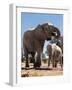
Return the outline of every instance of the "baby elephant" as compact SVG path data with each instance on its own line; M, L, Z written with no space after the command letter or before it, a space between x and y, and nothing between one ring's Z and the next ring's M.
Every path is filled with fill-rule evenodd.
M57 67L57 62L60 62L61 68L63 65L63 58L62 60L63 55L62 54L62 50L59 46L54 43L53 44L49 44L47 47L49 56L48 65L49 66L50 66L50 62L52 62L52 65L53 67Z

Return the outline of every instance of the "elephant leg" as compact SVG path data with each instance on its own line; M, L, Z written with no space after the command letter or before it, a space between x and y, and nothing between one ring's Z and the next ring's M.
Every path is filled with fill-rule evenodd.
M63 66L63 58L61 56L60 63L62 69Z
M25 67L29 67L28 55L28 52L25 46L24 48L24 55L26 59L25 66Z
M21 61L24 62L23 54L22 52Z
M52 63L53 69L55 67L55 63L53 59L52 61Z
M52 57L53 67L56 68L57 66L57 56L55 52L54 52Z
M55 61L55 69L57 66L57 61Z
M53 67L56 68L57 66L57 62L55 57L54 59L54 63Z
M54 67L54 63L53 56L51 57L52 67Z
M50 65L50 58L48 61L48 68Z
M49 68L50 65L51 57L49 55L48 66Z
M56 57L52 56L52 63L53 69L55 66L55 58Z
M34 62L33 58L30 58L30 63L33 63Z
M32 61L34 65L34 69L36 67L35 58L35 53L32 53Z
M28 54L24 55L26 56L26 63L25 67L29 67L28 56Z
M63 55L62 57L62 68L63 66Z
M36 66L36 67L40 67L41 65L41 54L39 52L37 55Z

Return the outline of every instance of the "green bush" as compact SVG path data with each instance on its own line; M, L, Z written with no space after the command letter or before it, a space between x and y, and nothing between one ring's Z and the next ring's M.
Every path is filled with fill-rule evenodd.
M44 59L42 60L44 64L48 62L48 59Z

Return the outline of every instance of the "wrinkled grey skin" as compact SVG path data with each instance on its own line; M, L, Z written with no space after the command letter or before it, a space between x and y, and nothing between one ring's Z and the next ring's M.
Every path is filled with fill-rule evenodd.
M34 64L34 69L36 67L40 67L41 65L41 56L40 58L42 51L43 53L43 48L45 40L51 40L52 38L53 37L57 39L59 36L60 38L60 33L59 29L54 26L50 25L47 24L49 23L45 23L41 25L38 25L35 29L31 31L29 30L24 33L23 39L23 43L24 55L26 58L26 67L29 67L28 54L31 54L32 56L32 60ZM37 58L35 62L35 59L35 53L37 53Z

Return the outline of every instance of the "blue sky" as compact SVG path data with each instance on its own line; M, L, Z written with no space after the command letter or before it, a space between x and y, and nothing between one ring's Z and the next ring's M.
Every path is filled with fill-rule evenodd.
M61 14L51 14L37 13L30 13L22 12L21 15L21 26L22 36L24 35L22 34L30 28L33 27L35 27L39 24L45 22L49 22L53 23L53 25L59 28L62 34L63 32L63 15Z
M21 15L21 33L22 35L21 36L23 37L23 33L29 29L29 28L34 27L35 27L39 24L45 22L43 23L47 22L50 22L55 26L60 29L62 35L63 33L63 14L52 14L48 13L50 14L46 13L48 14L42 13L32 13L22 12ZM46 46L46 45L45 44L45 46Z

